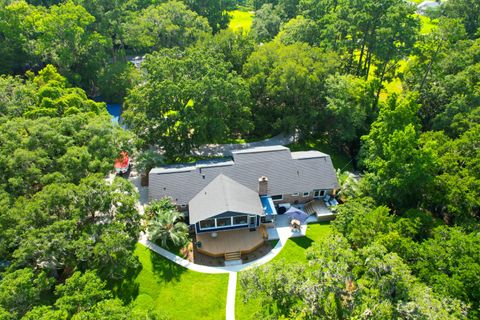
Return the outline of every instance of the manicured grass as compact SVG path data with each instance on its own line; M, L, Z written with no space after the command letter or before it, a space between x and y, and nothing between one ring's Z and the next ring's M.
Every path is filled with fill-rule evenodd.
M306 263L307 261L306 257L305 250L309 248L313 243L318 242L329 235L331 232L331 227L329 223L316 223L312 224L308 224L307 233L305 237L299 237L288 239L284 247L281 251L272 261L276 261L283 260L287 263L292 263L299 262Z
M229 12L231 19L229 24L229 28L234 31L236 31L239 29L243 29L243 32L249 32L250 30L254 14L250 12L246 11L236 10L234 10Z
M317 150L330 155L333 164L335 169L342 169L342 171L348 170L349 171L353 171L351 159L348 155L329 145L326 141L318 140L314 140L312 141L308 141L301 143L294 143L286 146L292 151L296 151Z
M308 224L307 234L305 237L301 237L289 239L282 250L272 261L276 262L281 261L286 264L291 263L307 263L305 250L310 247L313 243L317 242L326 237L332 232L329 223ZM237 285L235 309L236 318L237 320L246 319L255 319L259 318L255 314L261 310L261 305L259 300L251 299L247 303L243 303L243 291L239 281L237 281Z
M151 309L156 310L171 319L224 319L225 315L227 288L228 284L228 274L205 274L191 271L175 264L153 252L141 244L137 244L135 254L140 260L142 268L133 281L134 290L130 293L134 299L132 303L134 309ZM118 290L121 295L123 288Z

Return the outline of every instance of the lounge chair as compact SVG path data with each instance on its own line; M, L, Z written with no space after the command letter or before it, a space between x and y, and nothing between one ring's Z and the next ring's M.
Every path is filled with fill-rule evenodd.
M334 206L339 204L337 200L336 199L332 197L329 202L330 204L330 206Z
M325 204L327 207L334 206L339 204L337 200L333 197L329 196L331 195L326 194L323 199Z
M326 194L323 198L323 200L326 206L328 207L332 206L330 204L330 199L331 199L330 195Z

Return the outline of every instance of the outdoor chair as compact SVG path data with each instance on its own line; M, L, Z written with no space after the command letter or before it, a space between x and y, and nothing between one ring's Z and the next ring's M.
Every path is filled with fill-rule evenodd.
M337 200L333 197L332 198L329 194L325 195L323 199L325 204L327 207L334 206L339 204Z
M330 195L326 194L323 198L323 200L326 206L329 207L330 207L330 202L329 202L331 198Z

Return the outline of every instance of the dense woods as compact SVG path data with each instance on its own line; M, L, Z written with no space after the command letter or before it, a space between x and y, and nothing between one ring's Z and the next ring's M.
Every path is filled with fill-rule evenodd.
M100 0L0 0L0 319L159 319L163 316L149 310L134 311L119 290L127 276L138 268L138 259L132 254L143 225L136 206L138 195L128 179L106 180L119 151L142 152L152 147L162 151L166 162L189 158L192 150L203 144L264 138L280 133L297 134L299 145L325 147L349 158L362 178L352 187L348 178L340 178L343 204L338 207L333 234L308 250L308 265L274 263L242 273L239 278L248 300L254 297L262 301L262 319L348 319L478 319L480 309L480 3L473 0L449 0L419 15L415 4L402 0L204 0L200 1ZM255 10L251 30L229 30L229 9ZM122 103L126 130L111 122L104 101ZM146 56L139 69L128 60L135 56Z

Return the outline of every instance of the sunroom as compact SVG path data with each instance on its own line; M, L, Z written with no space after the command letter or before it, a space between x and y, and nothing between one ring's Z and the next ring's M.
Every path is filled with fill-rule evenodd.
M195 225L195 229L196 233L201 233L243 228L255 229L260 225L260 217L265 215L262 202L257 192L250 189L222 174L221 174L209 184L194 197L189 203L189 215L190 223Z
M189 215L190 223L195 225L197 247L200 252L213 256L222 256L231 252L246 253L254 250L263 243L267 234L264 228L260 228L261 218L265 216L264 207L258 193L248 188L224 175L220 174L189 202Z

